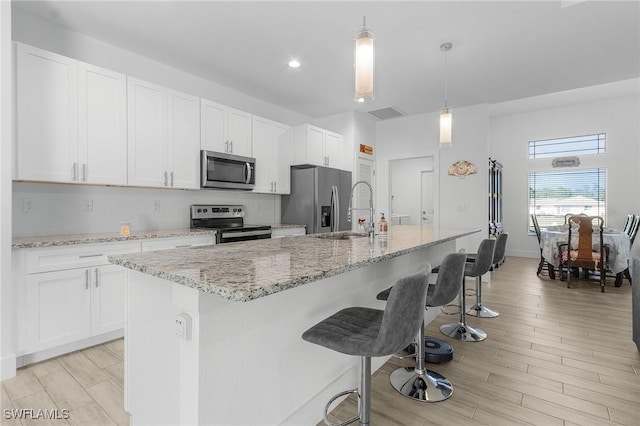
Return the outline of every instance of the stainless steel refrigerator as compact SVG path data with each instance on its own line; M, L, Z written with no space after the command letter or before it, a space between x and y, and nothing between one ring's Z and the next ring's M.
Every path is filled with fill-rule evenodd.
M307 234L351 230L351 223L347 222L347 212L351 187L351 172L325 167L305 165L305 166L291 166L291 194L281 196L281 223L290 224L306 224Z

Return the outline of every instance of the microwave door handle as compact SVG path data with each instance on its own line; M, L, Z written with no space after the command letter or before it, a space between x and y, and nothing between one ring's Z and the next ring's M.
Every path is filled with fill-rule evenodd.
M202 150L201 157L201 186L204 187L206 186L208 177L207 176L208 173L207 168L208 163L207 158L206 152Z
M245 164L246 170L246 181L245 183L249 184L251 180L252 173L252 169L250 163L246 162Z

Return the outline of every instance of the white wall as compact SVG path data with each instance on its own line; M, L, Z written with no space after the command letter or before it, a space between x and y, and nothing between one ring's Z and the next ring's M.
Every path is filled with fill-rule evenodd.
M551 158L532 160L527 159L527 142L534 140L602 133L607 134L607 153L599 155L582 155L580 168L607 167L607 221L610 227L621 228L629 213L640 213L639 159L640 155L640 111L639 80L611 84L611 91L606 85L543 96L492 106L493 115L490 120L490 156L504 164L504 225L509 234L507 255L528 257L539 257L536 236L527 234L528 208L528 172L535 170L551 170ZM633 250L636 256L640 253L637 242ZM576 98L582 103L576 104ZM624 85L627 89L621 91ZM511 110L517 113L509 114Z
M382 121L377 124L377 189L378 211L389 212L389 161L420 156L433 156L435 161L434 167L435 211L434 225L444 228L461 227L474 227L481 228L482 232L459 240L457 249L464 248L469 252L475 252L480 241L487 236L488 223L487 208L488 146L488 105L483 104L475 106L453 110L453 147L445 149L438 149L438 113L431 113ZM448 167L458 160L467 160L476 165L478 173L464 178L458 178L447 175Z
M0 381L13 375L15 371L14 336L11 318L13 317L12 309L14 305L12 297L11 270L11 207L12 203L11 192L11 152L12 117L11 50L11 3L7 1L0 1L0 322L2 326L0 330Z

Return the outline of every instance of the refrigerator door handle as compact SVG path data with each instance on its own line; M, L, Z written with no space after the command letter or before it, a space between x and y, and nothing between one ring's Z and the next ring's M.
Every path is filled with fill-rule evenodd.
M335 217L334 219L335 201L335 197L334 188L333 185L331 189L330 208L330 232L334 232L334 223Z
M339 231L340 229L340 208L338 187L333 185L333 190L335 195L334 198L334 215L333 213L334 219L333 221L334 225L334 231Z

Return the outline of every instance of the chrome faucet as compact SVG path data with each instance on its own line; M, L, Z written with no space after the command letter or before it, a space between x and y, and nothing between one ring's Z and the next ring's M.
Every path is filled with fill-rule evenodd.
M375 226L374 223L373 190L372 187L367 181L362 180L358 181L352 186L349 198L349 203L347 215L347 222L351 222L351 214L352 210L370 210L370 221L368 226L367 231L369 235L369 241L373 242ZM363 208L352 208L352 201L353 195L355 188L360 184L364 184L368 187L370 192L369 205L369 209Z

